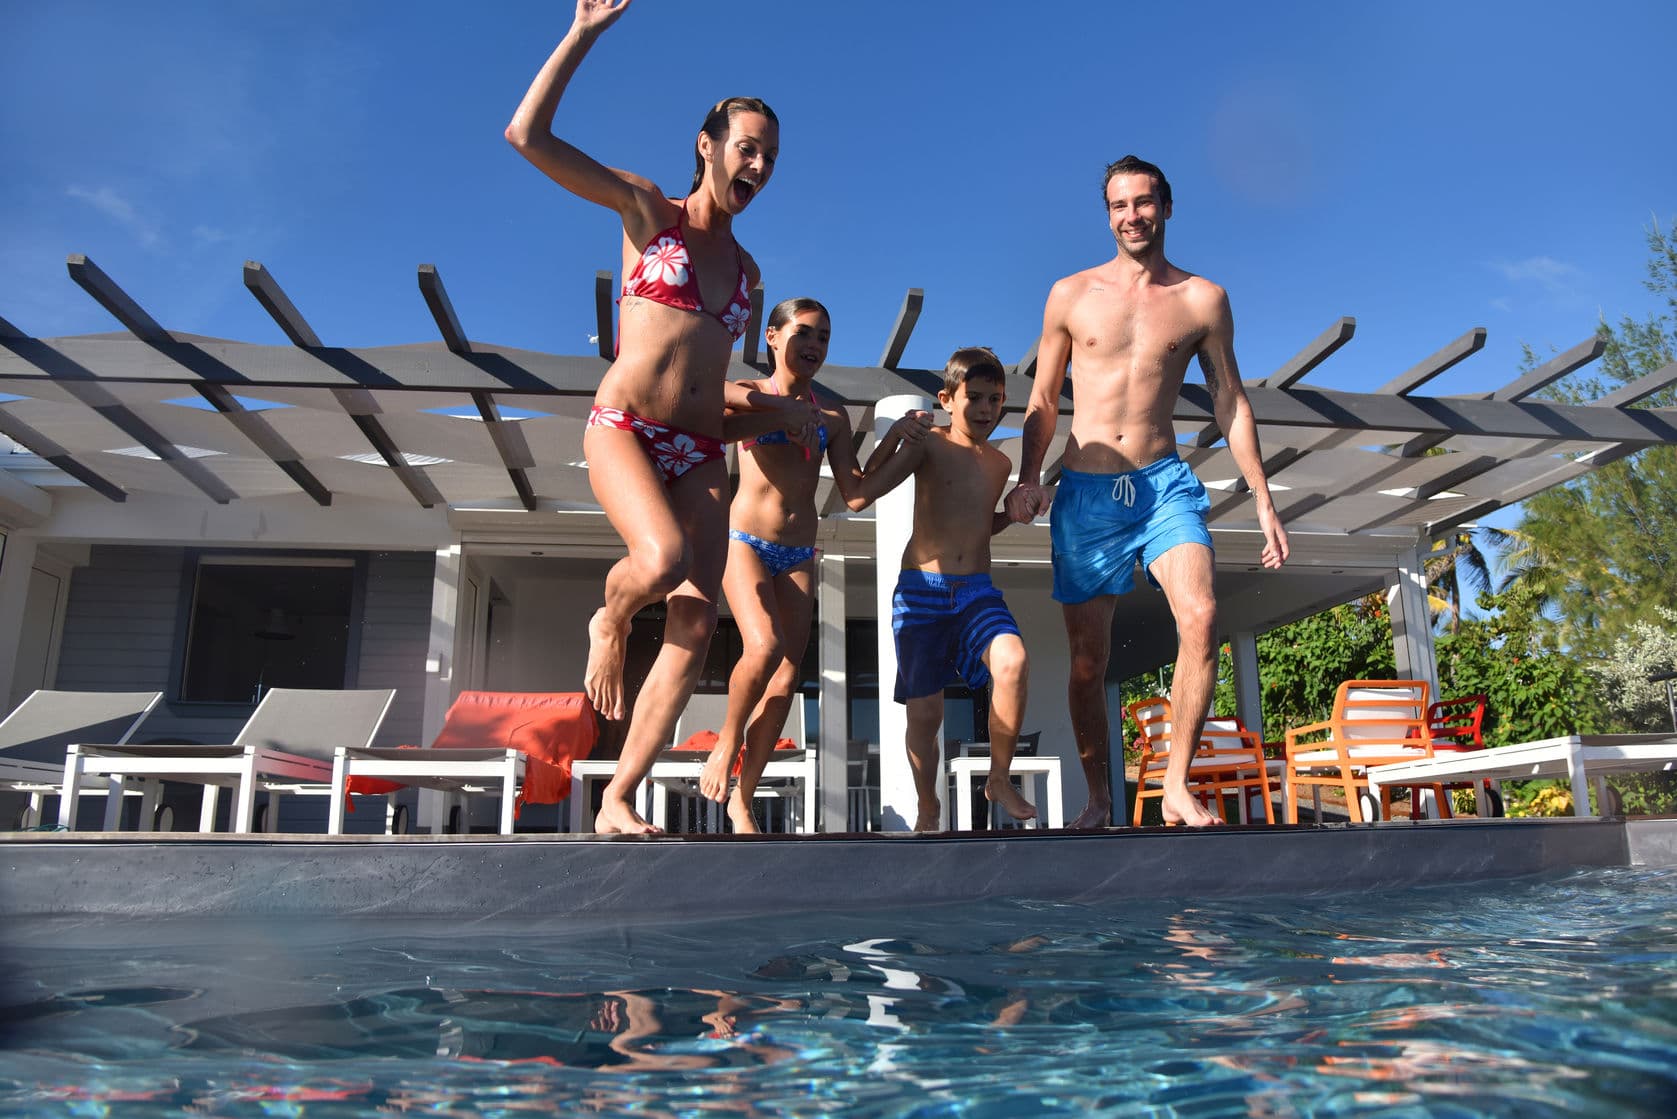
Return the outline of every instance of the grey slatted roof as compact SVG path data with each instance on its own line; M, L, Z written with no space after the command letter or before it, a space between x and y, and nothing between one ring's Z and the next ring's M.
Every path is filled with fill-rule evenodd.
M600 353L570 357L470 341L434 266L420 266L417 284L443 340L409 345L345 349L325 344L268 270L253 261L244 267L243 283L292 341L290 347L254 344L169 332L92 262L79 255L69 258L70 276L126 328L122 332L40 340L0 318L0 395L0 433L62 473L33 473L38 484L88 487L116 502L135 491L224 503L303 493L324 506L337 494L431 506L552 510L594 505L580 453L584 419L612 351L610 273L596 276ZM1566 405L1529 399L1531 392L1600 356L1594 337L1488 395L1425 397L1415 390L1484 346L1485 331L1477 327L1368 393L1311 388L1305 378L1354 341L1355 319L1335 322L1274 373L1246 383L1277 502L1292 531L1408 538L1456 525L1645 447L1677 443L1677 410L1628 407L1677 379L1672 366L1591 405ZM1212 528L1237 531L1256 527L1249 496L1215 425L1206 389L1185 384L1174 416L1180 446L1213 495ZM879 366L826 366L819 383L847 404L859 433L871 428L874 402L887 395L936 392L940 373L898 367L923 302L923 292L911 288L885 341ZM1022 411L1036 366L1034 346L1009 377L1010 409ZM753 293L754 329L730 376L753 376L764 296ZM1059 459L1073 406L1069 385L1049 463ZM1000 442L1017 463L1018 437ZM842 509L828 490L822 508Z

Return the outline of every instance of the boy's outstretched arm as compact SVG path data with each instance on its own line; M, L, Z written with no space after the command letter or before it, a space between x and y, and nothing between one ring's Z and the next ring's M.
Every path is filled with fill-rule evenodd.
M879 441L859 476L853 480L854 490L847 494L842 487L848 509L858 513L900 484L916 470L924 458L925 441L931 428L931 414L917 409L899 418ZM834 469L835 481L841 476L835 462Z

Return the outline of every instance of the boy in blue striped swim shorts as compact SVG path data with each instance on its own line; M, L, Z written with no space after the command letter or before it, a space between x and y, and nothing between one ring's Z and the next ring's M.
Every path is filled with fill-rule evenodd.
M937 787L944 688L961 678L974 690L990 686L990 770L985 785L986 797L1016 819L1033 819L1037 812L1012 784L1010 769L1026 701L1027 659L1018 626L990 576L990 538L1012 521L996 510L1012 468L1007 456L987 442L1005 403L1004 366L990 349L975 347L957 350L947 362L939 402L950 413L950 425L933 427L920 442L878 449L865 470L895 484L911 474L916 478L914 524L893 598L893 624L898 664L894 698L908 707L906 744L917 793L915 832L940 829L942 807Z

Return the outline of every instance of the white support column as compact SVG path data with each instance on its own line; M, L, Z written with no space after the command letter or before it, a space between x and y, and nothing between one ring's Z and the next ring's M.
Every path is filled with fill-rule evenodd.
M819 628L818 646L820 681L819 704L820 780L821 789L820 814L817 831L841 832L847 829L848 756L846 642L846 607L845 558L822 554L817 566L817 588Z
M1261 685L1259 670L1256 633L1241 630L1231 635L1230 643L1232 652L1237 716L1243 725L1262 740L1264 736Z
M917 816L918 802L906 751L906 707L893 701L897 667L892 626L892 599L903 552L912 533L915 483L912 477L875 503L876 609L878 632L879 717L882 830L903 831L911 829ZM913 410L934 410L933 400L913 393L882 398L875 407L875 435L883 437L896 420ZM946 826L950 808L945 795L942 810ZM938 778L941 788L944 773L940 762Z
M1397 678L1425 680L1436 699L1438 685L1436 660L1425 570L1425 550L1418 545L1396 556L1396 575L1387 582L1387 595L1393 634Z
M442 728L447 709L455 694L454 667L457 659L456 640L458 631L459 589L462 565L461 546L457 544L435 551L431 626L426 657L422 739L427 745L436 739ZM440 832L446 824L447 797L438 790L420 789L417 828L423 831Z
M6 532L3 551L0 555L0 702L11 695L23 629L32 569L37 555L37 542L16 532Z

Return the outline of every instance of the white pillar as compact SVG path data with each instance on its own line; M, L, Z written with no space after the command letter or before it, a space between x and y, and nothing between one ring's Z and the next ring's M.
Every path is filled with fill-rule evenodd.
M911 829L917 816L918 802L906 751L906 707L893 701L897 667L891 622L892 599L903 552L912 534L915 482L912 477L875 503L876 609L878 628L879 717L882 830L903 831ZM913 410L933 411L935 403L921 395L905 394L880 399L875 410L875 434L882 437L896 420ZM946 825L950 808L944 795L943 816ZM938 777L940 789L943 784L943 770L940 762Z
M1436 700L1438 686L1436 660L1425 570L1425 551L1421 545L1397 554L1395 576L1388 579L1387 592L1393 635L1397 678L1425 680Z
M817 566L817 598L819 626L818 649L820 681L819 706L820 779L821 783L820 818L816 830L839 833L848 829L848 761L845 558L822 555Z
M0 560L0 701L11 695L24 623L32 569L36 558L37 546L35 540L15 532L6 532Z
M1256 634L1250 631L1240 631L1231 635L1230 643L1232 653L1237 716L1245 727L1264 740L1263 724L1261 684L1260 680Z
M447 709L455 694L454 668L457 658L456 639L458 631L459 589L462 564L461 547L457 544L436 550L431 609L431 626L426 654L422 738L427 745L434 741L442 729ZM445 825L446 797L438 790L420 789L417 828L423 831L440 832Z

